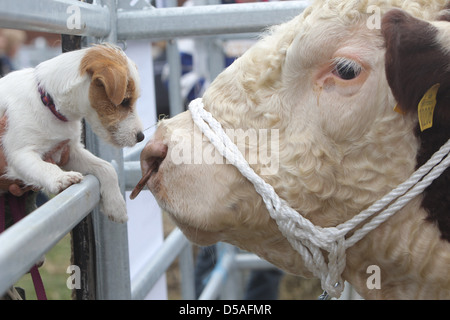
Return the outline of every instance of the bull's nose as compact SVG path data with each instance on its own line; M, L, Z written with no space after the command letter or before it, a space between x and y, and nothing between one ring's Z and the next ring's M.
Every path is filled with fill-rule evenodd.
M139 131L136 135L136 138L137 142L140 142L144 140L145 136L143 133L144 132Z
M140 157L142 162L143 161L156 158L160 158L164 159L166 157L167 151L168 148L166 144L161 141L157 140L150 140L146 145L143 150Z
M150 171L157 172L161 163L162 163L165 158L167 154L167 149L168 149L167 145L160 141L156 140L151 140L146 145L141 153L140 157L142 170L144 175Z

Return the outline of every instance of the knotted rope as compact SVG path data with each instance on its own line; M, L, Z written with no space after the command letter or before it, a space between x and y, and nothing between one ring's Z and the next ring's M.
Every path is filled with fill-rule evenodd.
M281 200L272 187L253 171L237 147L226 134L221 125L208 111L204 110L201 97L190 103L189 108L193 121L214 146L220 154L239 170L241 174L251 182L262 198L270 215L276 222L280 230L295 250L301 255L308 270L321 280L322 288L332 297L339 297L344 289L344 282L341 275L346 265L346 249L353 245L403 207L412 199L418 195L438 177L450 164L450 157L446 157L450 151L450 140L407 180L371 206L349 220L335 227L322 228L313 224L292 208L282 198ZM346 238L347 233L361 223L377 213L378 214L353 233L350 237ZM327 263L321 250L328 252L328 261Z

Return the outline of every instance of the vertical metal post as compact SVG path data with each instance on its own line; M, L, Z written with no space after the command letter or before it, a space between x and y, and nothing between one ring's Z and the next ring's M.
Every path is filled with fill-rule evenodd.
M95 240L92 220L92 216L89 215L81 221L71 232L72 256L72 264L78 266L81 272L80 277L81 284L79 289L73 289L72 294L72 300L96 300L96 275L95 252Z
M221 298L225 300L232 300L243 299L244 295L244 279L243 275L242 270L237 270L235 267L235 260L237 253L238 249L231 245L227 244L221 247L219 245L218 251L223 250L232 256L232 261L226 277L224 280L223 289L221 293Z
M166 50L167 56L167 60L169 67L168 90L169 98L169 102L170 118L184 111L184 103L181 94L181 79L182 71L181 60L179 51L177 41L176 39L171 39L167 41ZM167 0L166 3L166 7L177 7L177 0Z
M80 289L74 289L72 293L72 299L77 300L92 300L96 299L96 288L95 251L95 244L92 218L90 214L71 230L71 253L72 251L71 263L79 267L81 272L80 276L81 284ZM82 45L82 38L81 36L61 34L62 48L62 53L66 52L81 49ZM92 0L86 0L85 2L92 4Z
M218 38L209 38L208 41L208 48L207 46L208 54L209 75L211 83L225 68L225 55L223 49L223 41Z
M169 66L169 73L168 86L169 98L170 118L184 111L184 103L181 94L181 83L180 81L182 73L181 66L181 60L176 38L167 42L166 51L167 49L167 58Z
M96 254L96 289L97 299L102 300L131 299L131 294L127 225L110 222L106 216L101 213L98 207L93 211L93 221L95 234ZM125 193L123 161L123 155L122 150L108 145L101 141L92 131L88 124L86 127L86 148L101 158L114 164L119 177L119 181L123 196ZM109 35L105 40L111 43L117 43L117 5L116 0L104 0L103 3L109 8L111 23L111 30Z
M211 273L209 280L198 299L201 300L208 300L217 299L223 292L222 288L233 267L235 259L235 248L231 245L224 243L217 243L217 253L219 258L214 268Z
M179 256L179 262L181 277L181 295L184 300L191 300L195 299L195 291L194 270L194 266L192 245L189 241L186 246L181 252Z

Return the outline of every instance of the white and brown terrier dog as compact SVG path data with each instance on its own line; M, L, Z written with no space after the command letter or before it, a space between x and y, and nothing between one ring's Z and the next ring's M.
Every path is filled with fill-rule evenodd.
M132 146L143 140L142 126L135 109L135 103L139 95L139 76L135 65L119 48L109 45L99 45L63 54L40 64L35 68L30 68L10 73L0 80L0 116L7 115L8 124L2 140L2 145L8 165L4 177L21 180L26 185L41 188L51 193L58 193L72 184L80 182L85 174L92 174L99 179L101 195L101 209L112 221L121 222L127 221L126 206L118 185L118 177L112 165L88 152L81 142L81 119L85 118L96 134L109 143L118 147ZM70 156L68 163L62 169L54 164L42 160L43 156L64 140L69 140Z

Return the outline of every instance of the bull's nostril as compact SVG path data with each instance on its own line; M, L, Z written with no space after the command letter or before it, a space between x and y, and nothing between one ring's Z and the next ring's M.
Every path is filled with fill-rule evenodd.
M144 140L145 136L143 133L144 132L139 131L136 135L136 138L137 142L140 142Z

